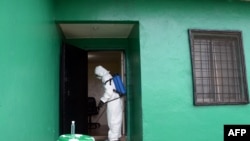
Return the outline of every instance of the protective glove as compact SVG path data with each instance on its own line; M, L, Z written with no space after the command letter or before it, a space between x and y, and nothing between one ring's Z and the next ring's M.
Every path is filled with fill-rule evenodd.
M101 99L99 103L98 102L98 107L97 108L99 109L103 107L104 103Z

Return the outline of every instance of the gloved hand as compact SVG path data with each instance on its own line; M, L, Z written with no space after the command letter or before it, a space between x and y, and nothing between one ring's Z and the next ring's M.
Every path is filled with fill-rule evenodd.
M101 99L99 103L98 102L98 107L97 108L99 109L103 107L104 103Z

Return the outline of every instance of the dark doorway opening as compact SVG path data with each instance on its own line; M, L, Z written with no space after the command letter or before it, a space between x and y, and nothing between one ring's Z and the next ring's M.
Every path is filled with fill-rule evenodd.
M95 77L94 70L96 66L101 65L107 69L112 74L119 73L122 77L124 83L125 81L125 66L124 51L86 51L82 49L65 43L62 47L61 64L61 83L60 106L60 134L66 134L70 133L70 127L71 121L75 121L76 125L76 133L87 134L93 136L97 139L102 140L107 138L108 134L108 127L106 115L106 104L97 114L90 117L88 109L89 109L90 105L88 105L88 98L94 98L97 104L104 92L103 85L101 81ZM123 123L122 134L125 135L125 110L123 110ZM125 106L125 98L121 98L123 99ZM89 118L93 124L95 125L91 125Z
M60 91L60 134L65 134L70 133L70 125L73 120L77 124L76 129L76 133L88 133L87 112L87 72L87 52L74 46L66 44L63 44L61 51L61 57L60 86L61 84Z
M124 127L123 133L128 140L142 141L142 126L141 91L141 85L140 54L139 31L139 22L104 22L88 23L90 22L82 23L72 23L58 22L61 31L65 39L63 39L66 43L81 49L87 52L108 52L117 51L123 52L123 58L126 63L122 64L124 72L123 72L126 79L127 94L125 104L125 110ZM70 125L71 121L68 123L63 123L69 121L63 120L62 114L60 114L60 134L70 133L66 130L61 129L66 128L70 129ZM88 134L90 133L85 126L79 133L82 134ZM65 107L66 106L62 106L63 99L61 97L60 102L60 112L62 113ZM84 122L80 126L87 124L87 117L85 113ZM87 81L88 81L89 73L85 79L87 85L89 85ZM61 84L61 93L63 89L62 89L65 85ZM93 73L93 70L89 69L89 66L87 66L88 70ZM88 86L86 89L84 87L88 94ZM96 138L96 140L101 140L103 139ZM87 61L88 59L88 55L86 55ZM85 104L85 108L89 107ZM78 123L76 123L76 126L79 126ZM104 114L103 117L107 117ZM68 132L61 132L66 131ZM92 121L95 122L95 120Z

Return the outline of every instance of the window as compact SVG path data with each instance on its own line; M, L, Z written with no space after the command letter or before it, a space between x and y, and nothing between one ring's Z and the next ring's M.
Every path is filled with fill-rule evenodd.
M241 32L237 31L218 31L196 30L189 30L190 43L191 57L193 73L194 102L195 105L206 105L229 104L248 104L248 91L247 86L245 65L243 48L242 45Z

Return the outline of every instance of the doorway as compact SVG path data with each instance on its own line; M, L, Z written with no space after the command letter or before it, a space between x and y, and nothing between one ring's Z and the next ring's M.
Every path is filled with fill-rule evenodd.
M118 52L123 60L124 61L119 60L121 64L120 65L119 69L113 70L109 70L113 73L121 72L125 77L123 78L126 83L127 93L125 104L126 109L124 109L125 112L123 132L126 136L127 140L131 140L142 141L142 126L141 91L141 82L140 59L139 29L139 22L119 23L109 23L111 22L97 23L60 23L59 21L59 26L64 38L63 41L71 46L74 46L88 53L86 54L87 59L91 57L91 53L103 53ZM88 82L89 77L88 73L93 73L94 69L89 69L89 65L84 67L86 67L88 71L87 76L84 80L87 85L92 85ZM93 117L93 122L101 120L99 117ZM83 130L78 133L89 134L89 131ZM86 91L88 98L88 90L90 86L87 86ZM97 85L101 85L99 81L95 79ZM100 117L102 118L106 118L106 114ZM108 69L113 69L108 66L104 66ZM62 126L63 120L60 124L60 130ZM60 104L60 108L63 109L64 108ZM103 56L111 56L107 54ZM64 134L64 132L60 132L60 134ZM62 119L61 114L59 119ZM87 108L88 104L84 106ZM99 100L97 97L97 103ZM76 122L77 126L79 126Z
M94 71L96 66L101 65L105 68L112 74L119 73L125 83L125 66L124 51L87 51L83 49L65 43L62 48L61 65L61 83L60 106L60 134L66 134L70 133L70 125L73 120L76 124L76 133L88 134L100 140L107 139L108 135L108 128L106 114L106 105L95 113L93 115L89 115L93 113L91 105L88 100L90 98L94 99L94 108L96 108L98 102L103 95L104 91L103 84L100 80L95 77ZM122 136L126 135L125 134L125 120L123 120ZM125 119L125 110L123 110L123 119ZM126 98L122 97L122 99L124 103Z

